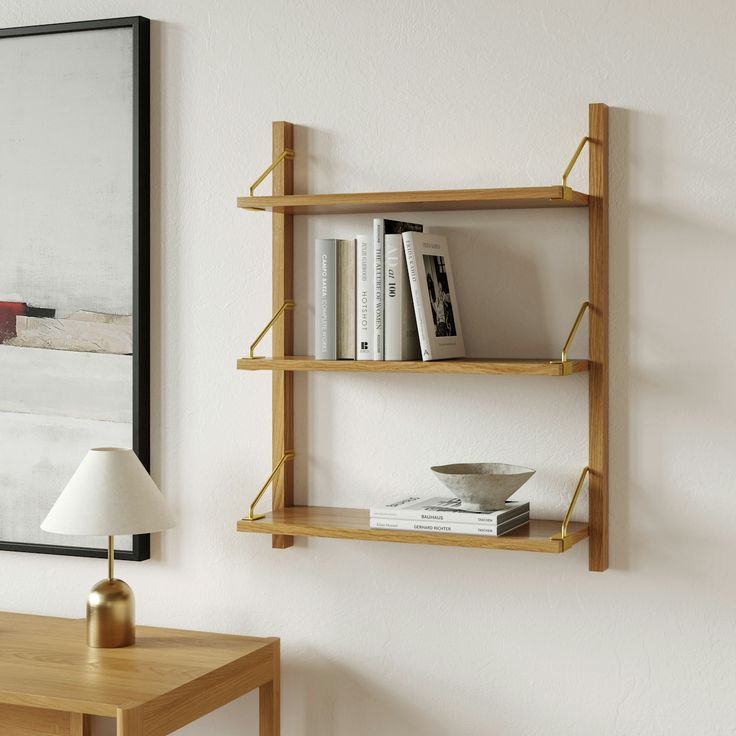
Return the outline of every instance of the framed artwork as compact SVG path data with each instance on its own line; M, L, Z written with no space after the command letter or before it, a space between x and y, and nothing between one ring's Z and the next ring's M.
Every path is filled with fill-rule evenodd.
M104 446L132 447L148 469L149 456L149 20L134 17L0 30L0 368L0 550L106 557L105 537L69 537L41 532L40 524L89 448ZM138 560L149 558L148 534L116 538L116 558Z

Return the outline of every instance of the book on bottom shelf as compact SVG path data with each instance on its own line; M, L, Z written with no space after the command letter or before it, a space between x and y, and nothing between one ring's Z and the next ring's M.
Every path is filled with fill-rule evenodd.
M403 232L403 239L422 356L424 361L464 357L465 351L457 302L457 296L446 238L440 235L411 232Z
M421 497L411 496L383 506L371 507L369 511L371 518L401 519L415 521L444 522L481 524L495 526L506 522L521 514L529 515L530 506L528 501L521 502L507 501L504 508L490 512L477 512L462 510L461 501L458 497Z
M405 531L417 531L437 533L447 533L486 536L502 536L528 523L530 514L526 511L501 524L488 524L421 521L408 519L371 517L370 522L370 528Z

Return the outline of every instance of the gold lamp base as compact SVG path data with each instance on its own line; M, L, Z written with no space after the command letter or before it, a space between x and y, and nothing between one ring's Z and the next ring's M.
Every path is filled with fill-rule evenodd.
M132 645L135 641L135 613L134 596L131 588L121 579L107 578L97 583L91 590L87 600L87 643L90 648L114 648Z

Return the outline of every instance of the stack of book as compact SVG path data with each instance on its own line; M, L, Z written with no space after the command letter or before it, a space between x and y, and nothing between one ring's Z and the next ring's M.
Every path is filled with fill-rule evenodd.
M388 505L370 508L370 528L444 533L465 534L488 536L501 536L529 522L529 502L506 502L504 509L486 513L469 512L460 508L461 500L455 497L434 497L428 498L410 497Z
M374 218L372 235L359 235L354 239L318 239L315 243L315 358L327 360L346 359L369 360L432 360L464 356L464 347L447 242L443 236L424 233L422 225L380 218Z

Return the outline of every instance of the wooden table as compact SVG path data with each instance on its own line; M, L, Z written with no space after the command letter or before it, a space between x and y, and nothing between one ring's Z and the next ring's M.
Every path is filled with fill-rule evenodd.
M138 626L135 646L117 649L93 649L86 646L85 621L0 612L0 733L4 736L88 736L90 714L116 718L118 736L164 736L256 688L260 689L260 736L278 736L280 731L280 643L278 638L256 638Z

